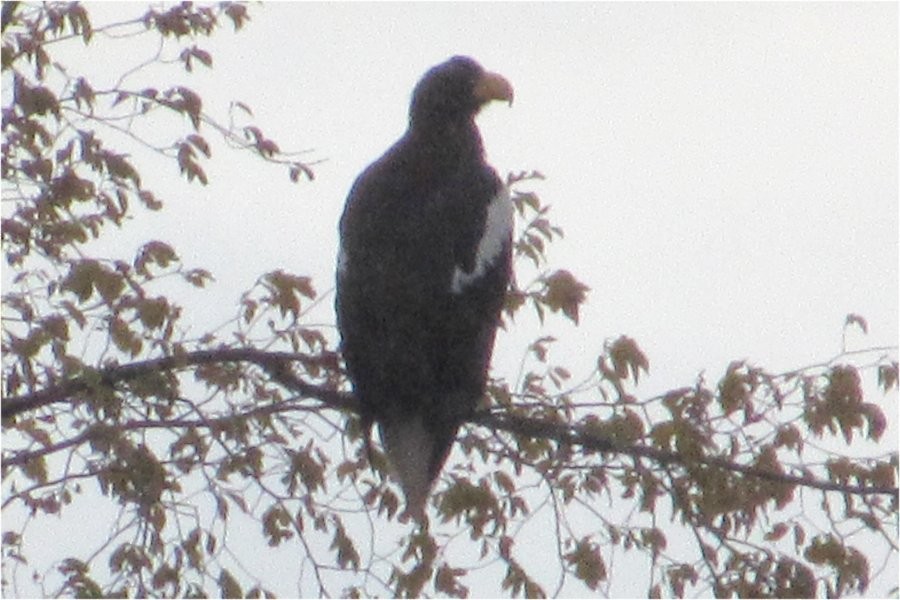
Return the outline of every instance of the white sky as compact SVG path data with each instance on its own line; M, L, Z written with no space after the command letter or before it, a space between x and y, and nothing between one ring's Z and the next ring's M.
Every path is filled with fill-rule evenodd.
M569 268L593 288L580 328L558 331L590 368L603 339L625 333L635 337L651 358L652 385L666 388L686 383L704 368L717 376L731 358L748 358L772 369L785 369L830 357L839 350L841 325L847 312L867 317L871 335L853 344L892 344L897 340L897 7L892 4L275 4L252 10L253 23L237 37L219 36L209 80L222 112L231 98L250 103L261 125L286 148L311 148L310 158L322 158L315 183L292 187L281 173L252 166L270 180L244 172L240 186L227 176L230 193L193 206L213 226L188 232L199 264L222 263L214 272L236 290L272 264L315 275L321 291L332 284L337 220L352 179L404 131L410 88L427 68L455 53L466 53L509 78L517 91L514 106L491 105L480 118L488 154L500 172L539 168L549 179L536 187L568 237L551 252L554 265Z
M238 99L253 107L257 123L285 149L310 149L309 160L319 159L315 183L290 184L285 172L233 156L219 143L206 167L214 185L187 189L171 167L145 179L167 202L167 210L135 228L133 247L148 234L173 243L189 266L209 267L217 278L212 303L205 297L197 333L234 315L237 296L263 272L280 267L313 276L321 293L332 286L338 217L353 178L404 132L410 91L424 70L454 54L468 54L511 80L517 94L513 107L491 106L479 117L488 154L500 173L538 168L548 179L535 187L567 237L551 248L551 265L570 269L592 288L579 329L553 319L550 328L562 339L552 357L579 376L591 369L604 340L625 333L635 338L651 360L651 378L638 390L643 396L690 384L703 369L714 382L730 360L744 358L776 372L827 359L839 353L844 316L853 311L868 319L870 335L850 334L850 348L898 343L898 81L897 4L681 4L590 3L342 4L273 3L251 7L247 30L233 36L226 32L197 44L214 52L214 69L183 79L205 96L207 110L225 120L229 101ZM516 368L531 331L501 338L494 363L500 373ZM96 25L118 14L134 15L137 6L93 5ZM119 45L111 60L143 58L135 46ZM321 320L331 322L330 297L322 306ZM896 419L886 439L896 439ZM886 410L895 414L896 394Z

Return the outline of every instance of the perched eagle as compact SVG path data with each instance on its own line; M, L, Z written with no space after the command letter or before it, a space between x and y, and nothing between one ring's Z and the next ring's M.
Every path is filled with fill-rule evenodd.
M481 107L493 99L512 103L513 91L507 79L485 70L471 58L456 56L428 71L413 90L407 131L386 153L362 172L350 191L340 223L341 244L338 258L336 308L343 356L361 408L366 444L370 443L372 425L378 423L383 445L405 493L407 514L421 520L430 488L445 462L460 424L474 411L484 393L495 335L511 273L512 207L508 190L484 158L482 140L474 120Z

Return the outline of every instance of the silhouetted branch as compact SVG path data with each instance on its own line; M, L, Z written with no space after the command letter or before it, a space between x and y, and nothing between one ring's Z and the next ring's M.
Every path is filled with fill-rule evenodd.
M103 368L89 375L74 377L65 381L28 394L3 398L1 406L4 420L11 418L23 413L56 403L70 401L71 397L95 389L98 384L112 386L158 371L180 370L185 368L208 364L247 362L255 364L270 373L274 379L286 387L302 395L317 399L336 408L357 410L357 403L351 394L308 384L293 375L289 365L296 362L309 363L316 358L302 353L271 352L248 348L221 348L212 350L202 350Z
M606 452L647 458L661 464L676 464L689 468L699 466L714 467L773 482L857 495L890 495L898 498L898 487L852 485L777 472L737 463L718 457L699 457L687 458L678 453L639 444L620 444L577 425L552 423L540 419L495 412L482 411L472 416L469 422L493 429L530 437L547 439L570 445L577 445L590 452ZM99 370L101 380L106 386L128 381L155 371L177 370L206 364L246 362L262 367L279 384L303 397L317 400L332 408L358 412L359 404L351 393L308 383L298 377L291 368L291 364L315 362L315 357L299 353L271 352L248 348L220 348L146 360ZM5 419L55 403L68 401L73 395L89 391L97 385L84 377L77 377L33 393L2 399L2 411ZM160 421L156 422L122 423L121 428L136 428L156 426L179 426L178 422ZM22 457L13 456L6 460L7 464L22 464L29 459L50 453L45 449ZM86 440L87 432L78 438L57 444L52 451L63 449ZM258 407L248 411L226 416L231 419L249 416L270 408ZM297 409L296 403L272 406L271 413Z
M748 465L744 465L717 457L698 457L689 459L676 452L667 451L639 444L617 444L609 439L586 430L579 426L545 422L538 419L497 413L482 412L473 417L472 422L496 430L501 430L531 437L550 439L567 444L576 445L593 452L607 452L648 458L662 464L677 464L688 467L695 466L705 466L719 468L753 477L788 485L796 485L829 491L860 495L868 495L873 494L898 496L898 488L889 486L867 486L843 484L818 479L775 472Z

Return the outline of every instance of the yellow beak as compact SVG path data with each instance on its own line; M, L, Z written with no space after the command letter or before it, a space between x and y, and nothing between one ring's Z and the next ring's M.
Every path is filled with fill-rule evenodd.
M511 107L513 100L513 89L509 81L497 73L489 72L485 72L475 85L474 94L479 103L484 104L493 100L503 100L508 102Z

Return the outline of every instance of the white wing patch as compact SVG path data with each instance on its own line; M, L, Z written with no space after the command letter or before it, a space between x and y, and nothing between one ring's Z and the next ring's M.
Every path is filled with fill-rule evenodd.
M456 266L451 284L451 292L458 295L471 283L484 275L487 269L494 264L502 252L503 244L510 238L513 227L513 205L511 201L509 189L504 185L488 206L484 230L477 246L474 269L470 272L464 271L460 266Z

